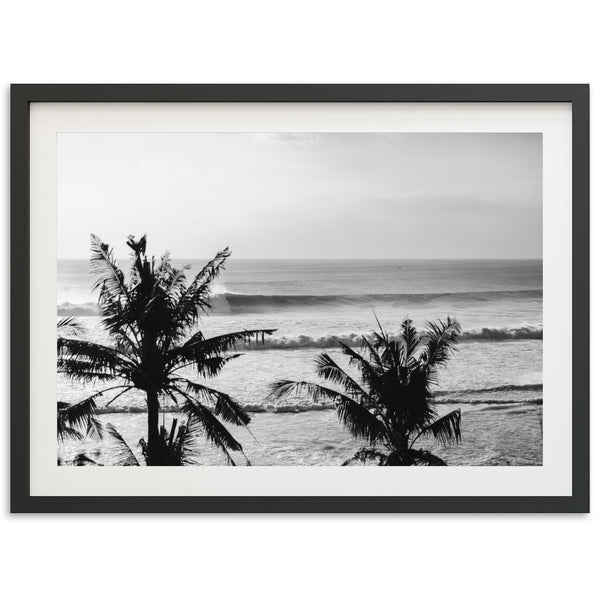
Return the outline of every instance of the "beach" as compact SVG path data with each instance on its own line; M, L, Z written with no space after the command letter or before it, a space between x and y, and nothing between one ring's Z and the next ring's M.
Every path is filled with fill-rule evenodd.
M433 389L435 406L439 415L461 408L463 437L460 445L439 448L424 440L420 447L433 451L450 465L530 465L543 463L542 442L542 348L543 344L541 261L353 260L308 261L290 260L253 261L233 259L213 289L213 310L200 323L205 335L255 328L274 328L278 331L264 340L238 349L243 355L231 362L217 378L204 382L235 397L251 415L250 431L231 426L232 434L242 443L246 457L254 465L339 465L366 443L352 438L328 403L318 403L301 396L275 401L268 399L268 385L277 379L315 380L314 359L322 351L346 366L337 342L358 347L361 337L381 325L393 336L403 318L409 316L421 327L427 320L452 316L463 326L456 353L439 373L437 385ZM75 316L84 327L83 336L94 341L107 342L90 289L87 261L59 261L58 316ZM113 424L141 459L138 441L145 435L144 397L137 392L118 398L99 419ZM59 443L59 457L66 461L81 451L100 464L111 464L115 454L110 440ZM97 389L58 378L58 400L74 403ZM203 443L196 458L199 465L225 464L222 454ZM163 402L162 409L167 429L172 419L183 417L172 403ZM191 259L190 273L194 273L204 261ZM198 380L192 369L182 372L187 377ZM245 464L245 457L234 457L236 464Z
M231 431L242 444L246 456L253 466L339 466L364 445L349 434L340 424L334 410L323 409L301 412L265 413L251 413L252 420L248 429L232 426ZM469 406L459 405L445 405L444 410L462 409L463 417L463 439L461 444L440 448L430 442L424 442L421 446L435 453L452 466L542 465L542 405L533 403L513 403L501 406L486 404ZM73 460L79 452L100 463L110 465L115 463L119 449L113 439L105 436L104 440L90 439L83 443L68 441L60 445L59 456L63 461ZM145 436L146 418L145 413L126 413L121 412L100 415L101 423L114 425L127 442L141 463L143 459L138 442L140 437ZM201 442L196 460L199 465L227 465L223 454L205 442ZM164 414L167 427L174 418L181 422L183 415L177 412L169 412ZM237 466L245 466L245 457L239 454L233 456Z

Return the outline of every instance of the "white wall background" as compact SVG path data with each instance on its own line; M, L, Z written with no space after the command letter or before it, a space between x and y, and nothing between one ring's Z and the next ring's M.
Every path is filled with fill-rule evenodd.
M64 0L13 2L3 5L0 38L2 158L0 164L6 201L3 208L2 275L8 286L8 119L10 82L264 82L506 82L588 82L592 84L592 160L598 134L594 116L599 113L598 16L593 2L475 1L432 2L276 1L105 1L98 4ZM178 596L235 598L349 598L387 596L402 598L537 598L592 598L598 589L597 571L600 524L596 479L592 474L592 515L588 516L111 516L8 516L8 406L3 410L3 509L0 518L0 545L3 595L8 598L161 598ZM3 342L0 366L5 396L8 400L8 300L3 293L0 338ZM597 409L592 408L592 436L599 433ZM592 243L593 269L597 266L600 245ZM598 209L592 208L593 234L598 234ZM592 467L598 464L598 444L592 441ZM597 377L592 379L592 405L598 398ZM598 319L593 315L592 338L599 338ZM593 301L598 297L598 277L592 277ZM597 364L597 349L593 348L592 365Z

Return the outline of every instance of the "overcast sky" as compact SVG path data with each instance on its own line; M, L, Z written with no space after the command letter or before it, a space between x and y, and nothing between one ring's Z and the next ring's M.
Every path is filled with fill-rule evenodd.
M64 133L58 136L58 258L88 258L90 233L94 233L115 248L116 256L127 256L126 235L148 233L150 251L158 255L168 248L175 258L208 257L229 244L235 258L538 258L542 253L542 134L368 134L311 133L301 134L188 134Z

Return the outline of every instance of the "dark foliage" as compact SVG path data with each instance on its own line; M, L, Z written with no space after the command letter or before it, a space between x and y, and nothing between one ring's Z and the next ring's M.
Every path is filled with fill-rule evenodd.
M91 435L102 438L102 426L97 418L97 413L96 398L102 395L101 391L77 403L71 404L58 402L57 413L57 437L62 440L66 438L82 439L86 435Z
M460 327L454 319L449 319L427 323L423 331L418 332L409 318L402 322L399 337L391 338L381 327L369 337L363 337L360 350L355 350L344 344L340 344L342 353L346 356L350 365L358 371L358 377L354 378L325 353L319 355L315 362L316 374L333 387L304 381L298 382L283 380L272 383L270 396L275 399L306 394L316 401L331 401L335 407L340 420L356 438L363 439L374 446L361 449L345 463L375 461L380 465L419 465L444 466L444 461L429 452L413 448L420 436L430 436L442 445L461 442L461 418L460 409L439 417L432 401L431 387L437 382L437 370L446 364L455 349Z
M241 446L218 419L237 425L247 425L250 419L241 406L226 394L180 376L181 369L191 366L202 380L218 375L226 364L238 355L229 353L241 345L258 342L275 330L269 329L240 331L207 338L197 329L200 317L210 310L211 285L223 268L230 253L228 249L221 251L188 283L185 272L173 266L167 253L158 260L146 254L146 235L137 240L130 236L127 243L131 251L131 264L128 278L116 263L111 249L96 236L91 237L91 272L96 278L94 287L97 292L102 325L108 334L109 342L105 345L66 335L63 331L70 323L64 324L58 338L58 372L83 383L105 383L111 385L91 397L96 398L108 391L115 391L119 397L137 388L146 394L148 410L148 439L142 442L147 465L172 464L178 448L190 447L189 434L202 430L210 441L224 452L229 462L233 463L229 451L241 451ZM168 403L180 403L190 419L176 431L167 432L158 425L158 411ZM78 424L89 428L89 424L80 413L78 418L65 419L66 426L76 432ZM89 408L89 418L95 418L95 405L89 403L78 408ZM63 428L63 436L71 431Z

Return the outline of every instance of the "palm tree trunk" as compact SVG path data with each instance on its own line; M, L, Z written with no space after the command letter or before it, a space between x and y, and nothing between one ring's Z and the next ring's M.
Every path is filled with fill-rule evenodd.
M159 431L159 403L158 396L155 391L147 391L148 425L148 440L146 461L148 466L157 466L161 465L161 451Z

